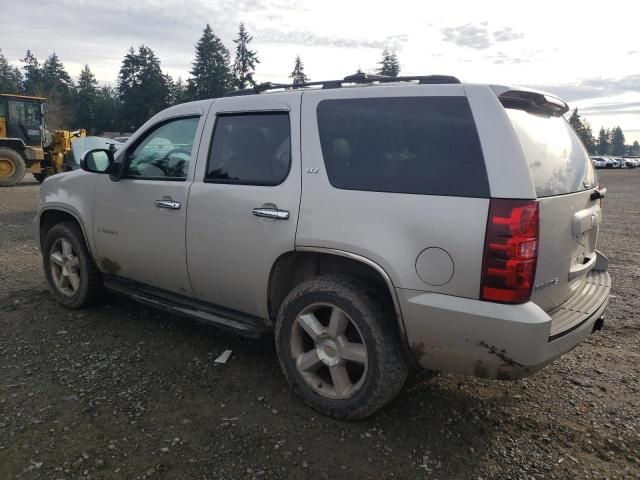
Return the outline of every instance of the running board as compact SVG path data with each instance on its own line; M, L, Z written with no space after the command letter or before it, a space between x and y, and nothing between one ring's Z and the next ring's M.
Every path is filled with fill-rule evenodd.
M110 276L104 280L104 285L108 290L127 297L142 304L178 315L194 319L247 337L258 338L271 330L265 321L261 318L222 308L183 296L116 277Z

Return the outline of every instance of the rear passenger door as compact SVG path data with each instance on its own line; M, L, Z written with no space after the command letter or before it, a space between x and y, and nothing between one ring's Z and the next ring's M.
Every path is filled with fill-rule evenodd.
M268 314L267 303L267 289L271 267L279 256L294 249L295 236L300 198L300 93L287 93L225 98L215 100L206 125L197 166L196 177L190 192L187 225L187 259L190 279L195 295L200 300L241 312L266 318Z

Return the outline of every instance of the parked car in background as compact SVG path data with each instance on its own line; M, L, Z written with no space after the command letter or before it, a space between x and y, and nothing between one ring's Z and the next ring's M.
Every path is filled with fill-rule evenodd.
M438 76L390 78L358 74L319 87L262 85L221 98L176 105L152 117L119 149L99 147L83 154L82 169L54 176L43 183L37 224L46 277L55 299L69 308L81 308L100 298L105 288L150 305L253 337L272 331L278 358L286 379L306 402L324 414L340 418L363 418L393 399L402 387L411 366L505 380L527 377L568 351L602 326L611 286L607 260L596 248L606 189L601 188L584 146L562 115L569 109L565 102L549 94L507 86L464 84L452 77Z
M618 160L624 168L634 168L638 165L637 164L636 160L629 158L624 158L616 157L616 160Z
M598 156L596 157L591 157L593 164L596 168L606 168L610 169L614 168L618 168L619 164L617 161L609 157Z

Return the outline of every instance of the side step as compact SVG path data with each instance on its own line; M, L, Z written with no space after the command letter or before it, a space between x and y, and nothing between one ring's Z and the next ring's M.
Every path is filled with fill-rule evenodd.
M104 287L113 292L128 297L137 302L178 315L194 319L247 337L258 338L271 330L265 320L261 318L226 309L202 302L183 296L116 277L110 276L104 280Z

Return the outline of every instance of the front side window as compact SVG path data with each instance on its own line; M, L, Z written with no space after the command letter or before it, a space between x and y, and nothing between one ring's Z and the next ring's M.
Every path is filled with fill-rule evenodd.
M266 112L264 113L236 114L220 115L217 119L205 178L205 182L250 185L274 186L283 182L288 174L291 161L290 123L288 112Z
M468 101L463 96L435 96L431 97L395 97L324 100L319 103L317 110L320 143L330 183L340 189L485 198L489 197L489 188L482 150Z
M156 128L141 141L128 156L126 176L132 178L155 179L185 180L188 173L199 117L189 117L172 120L163 124Z
M20 123L26 125L40 125L41 121L41 108L39 103L37 103L26 101L16 101L10 100L8 103L10 121Z

